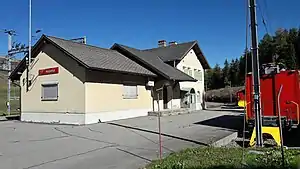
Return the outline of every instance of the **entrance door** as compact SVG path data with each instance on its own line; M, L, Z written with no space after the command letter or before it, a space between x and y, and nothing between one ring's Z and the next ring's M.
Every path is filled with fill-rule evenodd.
M167 93L167 89L165 86L163 89L163 108L166 109L169 107L167 105L168 101Z
M195 110L196 110L196 94L195 93L191 93L190 96L190 109Z
M189 101L190 105L190 109L192 110L196 110L196 95L195 90L193 87L190 91L190 97L189 95L190 99L189 98L190 102Z

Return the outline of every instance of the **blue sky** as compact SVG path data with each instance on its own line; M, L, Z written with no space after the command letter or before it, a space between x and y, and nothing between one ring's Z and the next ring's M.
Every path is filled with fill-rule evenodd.
M245 0L145 0L84 0L32 0L33 20L32 18L33 31L41 28L44 34L67 38L74 38L83 36L87 36L87 43L107 48L111 47L115 42L138 48L151 48L157 46L157 41L163 39L170 41L184 42L194 40L198 40L200 46L212 67L215 63L223 64L225 57L229 59L239 57L244 50L245 44ZM262 12L266 19L268 28L270 32L274 32L278 27L288 28L300 26L299 12L300 0L258 0ZM28 43L28 0L19 0L13 1L5 0L1 2L0 11L0 29L15 29L19 35L14 37L17 42ZM0 54L5 55L7 50L7 38L5 34L0 33ZM266 33L260 18L260 13L258 13L259 19L259 37Z

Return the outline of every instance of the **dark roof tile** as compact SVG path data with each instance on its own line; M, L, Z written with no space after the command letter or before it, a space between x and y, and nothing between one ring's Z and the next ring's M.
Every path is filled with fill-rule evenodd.
M175 45L170 45L165 47L161 47L149 49L143 50L144 51L150 52L155 55L160 57L164 62L178 60L180 60L185 53L191 49L196 42L197 41L190 41L192 42L188 42Z
M194 49L194 50L204 69L210 69L208 62L205 57L201 50L197 41L190 41L192 42L187 42L174 45L169 45L165 47L161 47L149 49L142 50L144 51L152 53L153 56L158 56L165 62L173 61L177 60L181 60L190 50L190 49Z
M86 65L90 68L109 70L140 74L147 75L155 76L155 74L140 65L118 52L110 49L106 49L93 46L67 40L58 38L56 37L48 36L46 37L59 46L72 55L77 59Z
M118 46L124 49L132 54L142 62L150 68L159 73L166 78L173 80L184 81L196 81L195 79L179 70L165 63L164 62L163 60L156 56L153 56L152 52L144 51L136 49L126 46L118 44L115 44L112 48L112 49L116 49Z

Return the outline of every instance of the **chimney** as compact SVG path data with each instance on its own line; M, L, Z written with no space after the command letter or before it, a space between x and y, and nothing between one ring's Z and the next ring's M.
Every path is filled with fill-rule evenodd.
M165 41L167 40L159 40L158 42L158 46L161 47L166 47L167 42Z
M175 41L171 41L170 43L169 41L169 46L173 45L177 45L177 42Z

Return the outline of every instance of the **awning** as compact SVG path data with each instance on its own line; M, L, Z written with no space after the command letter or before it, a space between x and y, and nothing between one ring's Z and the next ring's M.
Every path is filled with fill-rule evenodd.
M190 93L195 93L195 89L194 88L184 87L180 87L180 90L183 91Z
M180 90L183 91L189 92L192 88L182 87L180 87Z

